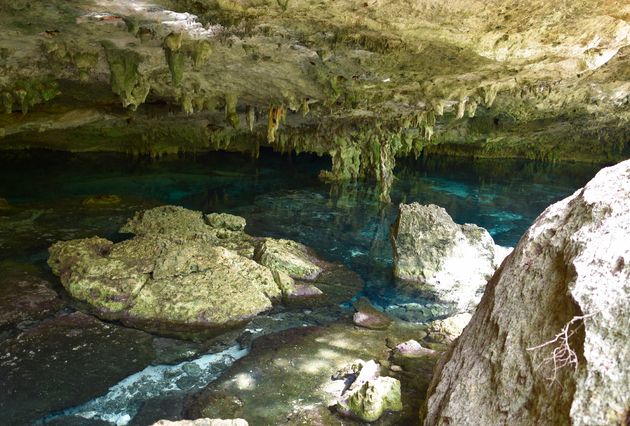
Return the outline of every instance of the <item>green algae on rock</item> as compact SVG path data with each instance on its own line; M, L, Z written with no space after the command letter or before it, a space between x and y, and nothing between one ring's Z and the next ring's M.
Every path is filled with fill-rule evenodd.
M214 333L242 324L284 300L294 305L327 298L315 283L297 283L282 271L287 264L304 279L303 269L294 269L296 262L300 266L324 265L335 277L346 269L327 264L313 256L304 246L288 240L263 240L263 244L280 241L289 262L263 261L259 264L253 259L256 240L243 232L245 219L227 214L209 214L204 217L203 213L174 206L163 206L138 213L120 228L120 232L136 234L134 238L117 243L98 237L59 242L50 247L48 263L70 295L89 305L96 315L106 319L120 320L125 324L151 331L187 337L205 333ZM313 278L310 268L307 278ZM318 266L316 272L324 270Z
M1 148L43 147L82 151L100 149L156 155L168 152L226 149L256 154L262 144L284 152L309 152L332 156L333 168L322 175L328 179L354 179L368 175L379 181L381 201L388 201L396 157L438 152L477 157L524 157L549 161L570 160L606 163L630 156L627 134L630 120L627 49L630 44L627 8L608 2L585 0L560 5L539 1L515 5L511 0L457 1L447 6L437 1L373 3L362 7L345 0L320 4L313 0L287 2L158 0L154 5L139 1L132 9L124 3L101 4L80 0L75 4L10 2L1 6L0 27L5 29L0 40L0 100L7 114L0 117ZM91 111L92 119L67 120L67 110ZM42 113L51 122L64 121L63 127L41 125ZM267 120L256 120L255 111L268 111ZM116 96L84 96L105 91ZM79 83L85 89L79 93L71 89Z

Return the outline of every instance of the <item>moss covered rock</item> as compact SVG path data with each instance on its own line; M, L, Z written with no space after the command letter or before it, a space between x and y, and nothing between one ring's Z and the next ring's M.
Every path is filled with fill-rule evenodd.
M254 255L255 260L268 267L285 273L294 278L313 280L322 272L322 267L317 264L317 260L307 247L291 240L267 238L257 245Z
M217 235L217 229L205 223L202 213L171 206L164 206L139 213L122 227L122 231L137 234L134 238L115 244L108 240L96 237L55 243L50 249L49 264L64 286L73 297L89 304L96 314L104 318L121 320L125 323L149 330L176 333L225 328L239 324L272 307L274 302L280 301L282 292L269 269L227 247L243 247L252 238L242 233L230 231L229 235Z

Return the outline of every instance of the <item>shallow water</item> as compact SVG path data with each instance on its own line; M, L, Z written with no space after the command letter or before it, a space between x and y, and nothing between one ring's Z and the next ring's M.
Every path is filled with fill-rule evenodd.
M200 210L233 213L247 218L247 232L254 235L290 238L311 246L325 259L342 263L362 276L366 284L364 292L375 304L400 318L413 321L424 321L440 316L439 306L417 294L404 293L394 285L389 230L396 217L398 203L403 202L434 203L445 208L457 223L474 223L488 229L499 245L513 246L539 213L550 204L570 194L589 180L599 170L595 166L575 164L551 164L506 160L486 161L435 157L413 161L399 161L392 193L392 205L379 204L374 182L360 182L335 185L322 182L317 178L319 170L330 167L328 159L311 156L287 157L264 151L257 162L238 154L216 153L184 158L171 157L153 160L111 154L83 155L44 152L0 153L0 197L6 198L12 207L0 212L0 259L34 264L46 274L47 249L54 241L98 235L115 240L125 239L116 230L136 211L167 203ZM173 366L152 366L111 387L109 393L63 412L52 413L48 420L67 415L106 420L112 423L127 424L146 401L203 387L245 352L232 348L223 353L211 354ZM86 197L116 194L122 201L109 205L86 205Z
M391 280L391 249L389 241L389 227L395 220L398 202L433 203L444 207L457 223L474 223L488 229L498 244L512 247L539 213L550 204L565 197L587 182L599 170L596 166L580 164L546 164L515 160L477 160L436 157L414 161L399 161L392 193L392 204L384 207L377 202L374 182L363 182L334 185L321 182L317 177L319 170L329 167L329 159L310 156L288 157L264 151L260 159L255 162L244 156L226 153L214 153L185 158L168 157L161 160L131 158L115 154L79 155L43 152L0 155L0 195L17 209L9 214L0 212L0 257L44 265L47 247L56 240L99 235L120 241L117 229L136 210L166 203L178 204L188 208L237 214L246 217L248 233L294 239L313 247L326 259L343 263L360 274L366 282L366 295L382 307L403 301L415 303L414 296L397 294ZM89 207L81 203L87 196L117 194L123 202L111 206Z

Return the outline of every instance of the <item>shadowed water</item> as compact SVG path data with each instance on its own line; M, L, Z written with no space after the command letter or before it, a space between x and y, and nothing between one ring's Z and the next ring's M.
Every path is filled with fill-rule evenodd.
M366 294L382 307L408 297L396 293L391 283L392 254L389 239L389 227L394 222L399 202L433 203L444 207L457 223L474 223L488 229L498 244L512 247L539 213L550 204L565 197L587 182L598 171L596 166L580 164L547 164L514 160L478 160L436 157L426 159L399 161L392 193L392 205L383 206L377 201L374 181L332 185L321 182L317 177L318 171L329 167L329 159L310 156L288 157L265 151L258 162L237 154L215 153L185 158L169 157L158 161L110 154L75 155L45 152L3 154L0 158L0 197L7 199L14 209L0 212L0 256L44 265L47 247L56 240L98 235L118 240L117 229L136 210L167 203L205 211L228 212L246 217L248 233L294 239L315 248L324 258L343 263L360 274L366 282ZM123 200L118 204L90 206L83 203L87 196L114 194Z
M329 160L312 156L288 157L264 151L257 162L236 154L216 153L184 158L171 157L153 160L110 154L75 155L45 152L0 153L0 198L6 199L9 207L0 200L0 260L33 264L55 282L46 265L47 249L54 241L98 235L117 241L127 237L116 232L135 211L164 204L174 204L197 210L233 213L245 217L249 234L293 239L312 247L325 259L342 263L362 276L366 284L364 295L391 314L410 321L426 321L442 315L439 305L416 294L403 292L392 280L392 255L388 232L396 217L398 204L402 202L432 203L444 207L457 223L474 223L488 229L498 244L512 247L531 223L548 205L567 196L586 183L598 170L596 166L573 164L547 164L508 160L487 161L434 157L426 159L399 161L392 193L392 205L382 205L377 201L378 191L373 181L336 184L324 183L317 178L319 171L330 167ZM55 421L59 416L76 415L81 423L89 418L127 425L146 401L199 388L205 385L246 352L233 349L170 366L152 366L111 387L107 394L70 409L54 413L44 421ZM118 197L94 201L89 197L114 195Z

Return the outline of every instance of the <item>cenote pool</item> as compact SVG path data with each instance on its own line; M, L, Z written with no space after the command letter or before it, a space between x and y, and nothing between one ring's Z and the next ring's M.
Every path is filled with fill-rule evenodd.
M432 203L444 207L457 223L472 223L487 228L498 244L512 247L531 223L548 205L569 195L593 177L599 167L582 164L547 164L518 160L480 160L434 157L398 161L390 205L380 205L374 182L326 183L318 179L319 171L330 167L328 159L308 155L293 157L263 151L258 161L232 153L213 153L194 156L153 159L132 157L115 154L76 154L41 152L4 153L0 155L0 197L5 198L12 208L0 211L0 263L6 272L14 265L29 265L55 283L46 265L47 248L56 241L97 235L118 241L127 237L116 233L120 226L136 211L164 204L173 204L207 212L224 212L246 217L248 234L292 239L312 247L326 260L342 264L361 275L365 283L364 295L380 308L406 321L427 321L435 317L431 310L408 310L407 306L431 304L418 295L398 292L391 276L392 260L388 231L396 216L398 203ZM173 392L205 386L236 359L247 355L241 349L223 347L188 363L166 361L127 379L88 403L52 413L46 420L53 422L61 416L74 414L120 424L128 424L145 401ZM116 203L95 205L85 201L91 196L115 195L121 199ZM164 385L174 377L181 383L175 387Z
M227 212L245 217L249 234L293 239L312 247L327 260L341 262L361 275L366 282L367 294L376 303L382 305L397 296L389 291L391 260L389 229L397 214L397 205L402 202L432 203L444 207L457 223L473 223L488 229L498 245L513 246L536 217L550 204L569 195L593 177L599 167L583 164L550 164L519 160L478 160L438 157L399 161L392 193L392 204L383 206L378 201L374 182L331 184L318 180L318 172L329 167L329 159L307 155L290 157L265 151L256 162L242 155L219 152L183 158L171 157L155 160L111 154L68 154L44 152L4 154L0 157L0 195L20 212L0 215L0 257L44 265L48 246L58 240L99 235L116 241L122 238L116 231L135 211L161 204L174 204L206 212ZM88 197L109 194L120 196L123 202L110 206L89 206L82 202Z

